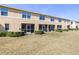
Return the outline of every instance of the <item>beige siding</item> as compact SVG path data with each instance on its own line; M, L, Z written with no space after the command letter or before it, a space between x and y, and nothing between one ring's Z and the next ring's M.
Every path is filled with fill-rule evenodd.
M24 18L23 20L22 16L21 11L13 10L14 9L9 9L8 16L0 16L0 23L3 27L4 28L4 26L6 23L10 24L10 30L8 31L20 31L21 25L22 23L26 23L27 25L27 23L31 24L35 24L35 30L38 30L39 28L39 24L44 24L51 25L55 25L55 31L57 29L57 25L62 25L62 29L67 29L67 25L63 19L62 22L58 22L58 19L56 18L54 18L54 22L49 20L51 19L50 18L52 17L46 16L45 20L39 20L39 14L32 13L31 19L29 19L25 18L27 19ZM3 29L3 30L4 30L4 29Z

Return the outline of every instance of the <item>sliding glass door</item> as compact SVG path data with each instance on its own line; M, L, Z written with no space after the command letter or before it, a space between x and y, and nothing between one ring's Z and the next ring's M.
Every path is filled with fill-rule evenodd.
M47 25L43 24L39 24L39 30L41 30L47 32Z
M57 29L60 30L62 30L62 25L57 25Z
M55 27L55 25L49 25L49 31L54 31Z
M34 24L22 24L21 29L22 27L22 31L27 32L32 32L30 33L34 32Z

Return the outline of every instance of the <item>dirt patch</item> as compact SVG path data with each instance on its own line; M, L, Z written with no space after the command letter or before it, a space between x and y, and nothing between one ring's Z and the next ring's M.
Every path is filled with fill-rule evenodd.
M5 54L10 55L8 54L23 55L43 55L41 54L48 55L53 55L58 54L56 55L60 55L64 54L62 55L67 54L67 55L70 54L74 54L72 55L79 54L79 31L70 31L68 32L55 32L47 33L43 35L36 35L34 34L21 37L14 37L16 38L12 37L13 38L9 37L0 37L0 52L1 56L3 53L3 55Z

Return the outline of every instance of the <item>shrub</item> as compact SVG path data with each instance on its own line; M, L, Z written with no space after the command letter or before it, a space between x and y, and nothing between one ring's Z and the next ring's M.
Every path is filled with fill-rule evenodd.
M4 36L9 37L15 37L24 36L25 35L24 32L0 32L0 37L6 37Z
M5 37L7 33L8 32L0 32L0 36L3 37Z
M11 36L13 33L14 32L6 32L6 36Z
M44 34L44 31L38 30L40 31L35 31L35 34Z
M17 33L16 35L15 32L12 33L8 36L13 37L18 37Z
M25 35L24 32L14 32L13 34L14 38L15 36L19 37L20 36L24 36Z
M67 29L63 29L63 31L68 31L66 32L70 31Z
M78 30L76 29L68 29L71 30Z
M14 32L9 36L11 37L15 37L24 36L25 35L24 32Z
M55 30L58 32L63 32L63 30Z

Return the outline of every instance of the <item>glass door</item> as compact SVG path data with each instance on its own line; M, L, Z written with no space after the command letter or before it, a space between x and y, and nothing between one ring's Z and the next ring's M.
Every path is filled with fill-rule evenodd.
M34 32L34 24L22 24L21 27L23 32L24 30L25 34L27 32L32 32L30 33Z
M41 30L47 32L47 25L43 24L39 24L39 30Z
M49 25L49 31L54 31L55 25Z

